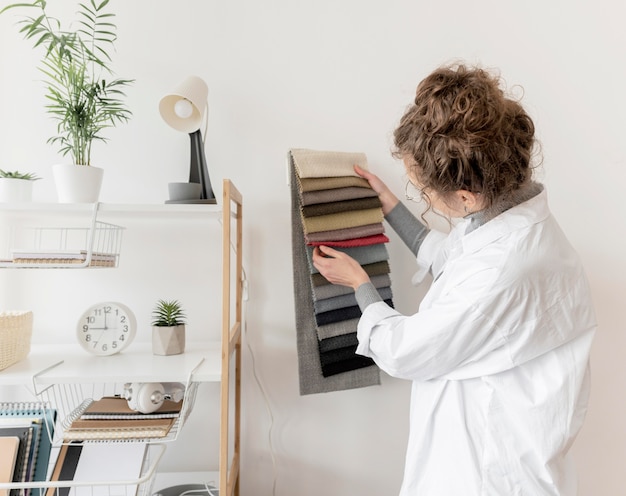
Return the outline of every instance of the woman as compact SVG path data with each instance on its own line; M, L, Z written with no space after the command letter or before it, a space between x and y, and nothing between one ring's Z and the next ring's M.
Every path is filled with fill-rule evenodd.
M544 187L532 179L534 124L518 102L506 96L497 78L485 70L461 65L438 68L418 85L415 99L395 131L395 155L403 160L408 178L431 208L450 218L461 218L447 235L423 226L377 176L356 167L355 171L367 180L380 197L386 219L417 256L418 269L413 282L419 282L430 272L432 283L415 315L403 315L383 302L363 269L343 252L322 245L313 255L314 266L332 283L353 287L362 313L358 327L358 353L373 358L382 370L395 377L413 380L408 447L401 496L539 496L576 494L576 477L568 451L583 421L589 394L588 360L596 324L588 285L580 261L549 211Z

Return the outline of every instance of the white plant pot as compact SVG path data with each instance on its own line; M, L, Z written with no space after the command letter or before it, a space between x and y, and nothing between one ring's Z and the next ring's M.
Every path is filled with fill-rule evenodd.
M200 183L184 182L172 182L168 183L169 201L181 202L187 200L200 200L202 192L202 187Z
M183 353L185 349L185 325L184 324L172 327L166 327L152 326L152 342L153 354L158 355L174 355Z
M32 201L32 194L33 182L32 180L11 178L0 178L0 202L5 203L19 203Z
M94 203L98 201L103 177L103 169L97 167L80 165L66 164L57 164L53 166L53 172L57 193L59 203Z

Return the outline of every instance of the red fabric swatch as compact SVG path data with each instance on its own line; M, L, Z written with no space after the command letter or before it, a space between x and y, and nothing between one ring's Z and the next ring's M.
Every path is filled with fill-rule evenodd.
M344 240L328 241L316 241L307 243L308 246L321 246L319 245L342 247L348 247L367 246L377 244L385 243L389 242L389 238L384 234L377 234L379 235L374 235Z

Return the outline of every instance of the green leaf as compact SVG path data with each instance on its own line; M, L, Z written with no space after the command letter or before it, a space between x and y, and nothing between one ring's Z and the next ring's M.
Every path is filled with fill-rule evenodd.
M110 53L117 38L114 21L115 14L105 10L110 0L79 2L77 29L73 31L62 30L60 21L48 14L46 0L34 0L30 3L17 3L9 5L0 10L0 14L10 9L39 9L39 14L35 16L26 16L18 22L20 33L33 43L33 48L43 48L44 52L39 68L46 84L46 111L57 123L57 135L48 139L48 143L56 145L63 156L71 154L75 163L90 164L92 141L106 141L103 131L120 123L128 121L133 113L125 106L123 88L134 83L134 79L114 79L110 82L102 75L111 75L114 71L108 66L112 59Z

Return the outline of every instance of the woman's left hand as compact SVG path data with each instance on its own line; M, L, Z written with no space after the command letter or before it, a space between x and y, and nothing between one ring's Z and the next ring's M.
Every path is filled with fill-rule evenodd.
M314 248L312 258L314 267L331 283L350 287L356 290L362 284L370 281L369 277L365 271L356 260L343 252L326 246L318 246Z

